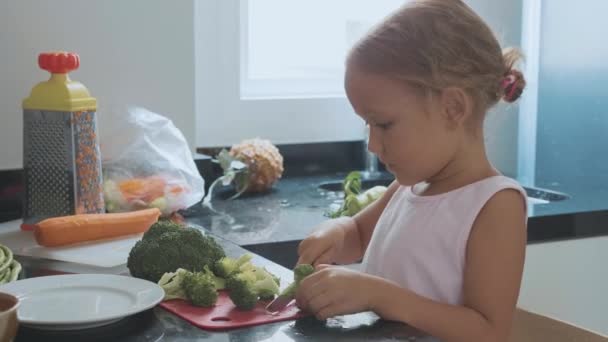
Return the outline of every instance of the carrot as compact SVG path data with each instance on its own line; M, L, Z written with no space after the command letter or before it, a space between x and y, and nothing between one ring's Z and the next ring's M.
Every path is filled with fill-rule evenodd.
M136 211L121 213L95 214L83 214L68 216L58 217L46 219L34 225L34 232L37 243L42 246L49 247L62 246L80 242L91 241L145 232L153 224L157 221L161 213L159 209L154 208Z
M164 195L166 182L161 176L152 176L144 178L135 178L119 182L118 186L126 200L129 201L139 199L147 203L155 199Z

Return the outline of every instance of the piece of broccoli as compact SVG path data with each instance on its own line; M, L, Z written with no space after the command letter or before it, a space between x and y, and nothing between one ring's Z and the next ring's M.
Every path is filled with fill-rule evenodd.
M253 288L253 283L248 279L244 273L237 273L226 280L226 287L229 291L229 296L232 301L236 307L242 310L252 310L255 306L258 300L258 296L256 292Z
M356 195L360 193L362 188L361 174L357 171L351 171L345 178L343 182L343 190L346 195Z
M158 282L158 285L162 287L165 293L163 300L178 299L187 299L186 294L182 286L182 281L185 275L191 272L184 269L180 268L174 272L168 272L163 275Z
M280 288L272 277L267 277L263 279L257 280L254 284L254 290L258 295L259 299L264 301L271 300L280 292Z
M280 296L294 296L301 281L306 277L313 273L314 273L314 267L309 264L299 264L293 269L294 275L294 281L285 288L280 294Z
M216 290L221 290L225 288L225 279L217 276L212 272L208 265L205 265L203 271L213 279Z
M234 274L226 280L226 287L229 291L229 296L236 307L242 310L250 310L254 308L258 299L267 300L273 298L279 292L279 288L277 284L270 273L266 272L261 268L256 269L252 269L239 272Z
M178 231L184 228L183 226L170 220L166 219L161 219L150 227L144 234L142 238L143 240L152 239L156 239L164 233L171 231Z
M344 198L341 206L335 210L331 210L325 214L331 218L335 218L343 216L353 216L362 210L370 204L381 197L387 189L387 187L379 185L366 190L365 192L362 192L362 187L361 174L357 171L351 171L345 178L342 185L344 193Z
M132 276L158 282L162 275L168 272L173 272L179 268L183 268L193 272L203 271L204 267L213 265L225 255L223 250L212 237L202 234L200 230L192 227L185 227L177 229L174 224L168 224L163 221L150 228L154 230L135 244L131 250L127 262L127 266Z
M210 307L214 306L218 299L218 295L215 284L214 276L204 272L189 272L185 274L182 280L182 287L188 299L193 305L205 307Z
M251 259L252 259L252 255L248 253L241 255L238 259L228 257L224 257L217 261L213 266L213 270L215 274L219 277L223 278L227 278L236 271L240 270L240 267L246 264L250 263Z

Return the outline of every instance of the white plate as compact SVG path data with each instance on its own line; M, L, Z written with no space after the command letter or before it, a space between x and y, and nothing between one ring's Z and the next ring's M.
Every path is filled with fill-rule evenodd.
M160 302L164 295L163 289L153 282L126 276L98 274L75 274L67 275L48 276L25 279L13 282L0 286L0 291L10 293L20 298L20 305L18 311L18 317L20 324L40 329L65 330L84 329L108 324L133 314L152 308Z

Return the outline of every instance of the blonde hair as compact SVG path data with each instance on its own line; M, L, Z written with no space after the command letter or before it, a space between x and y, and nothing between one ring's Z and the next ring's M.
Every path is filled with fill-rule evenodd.
M355 45L349 54L347 63L366 71L406 81L410 84L427 91L439 90L449 87L461 87L474 99L477 109L483 112L494 105L502 98L509 102L515 101L524 89L525 81L522 74L512 68L522 55L517 49L510 48L502 51L500 45L489 27L470 7L460 0L412 0L388 17Z

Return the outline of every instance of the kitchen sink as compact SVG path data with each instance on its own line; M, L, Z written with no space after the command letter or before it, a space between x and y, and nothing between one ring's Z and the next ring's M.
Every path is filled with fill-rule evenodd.
M561 201L570 198L566 194L550 190L538 188L527 187L523 186L528 196L529 202L532 204L545 204L551 202ZM395 179L388 177L378 177L380 178L362 179L362 189L365 190L380 185L387 186ZM319 188L324 190L337 192L343 190L342 185L342 180L337 180L335 181L330 181L319 184Z

